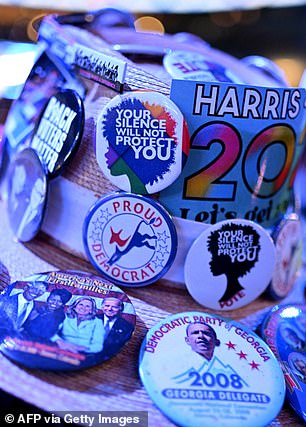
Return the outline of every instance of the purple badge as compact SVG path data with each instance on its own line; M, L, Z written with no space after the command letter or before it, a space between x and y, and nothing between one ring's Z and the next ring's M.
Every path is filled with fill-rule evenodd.
M282 306L275 306L272 310L266 317L262 325L262 336L275 354L282 368L284 374L286 385L286 397L296 413L306 422L306 325L306 305L284 305Z

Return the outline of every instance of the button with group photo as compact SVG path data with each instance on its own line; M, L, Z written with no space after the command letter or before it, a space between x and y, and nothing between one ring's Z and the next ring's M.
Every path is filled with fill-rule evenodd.
M21 281L16 281L10 285L0 299L0 329L1 351L9 358L31 368L54 370L74 370L96 365L114 356L131 337L135 327L136 317L134 307L126 294L112 283L92 274L78 271L52 271L45 273L32 275Z

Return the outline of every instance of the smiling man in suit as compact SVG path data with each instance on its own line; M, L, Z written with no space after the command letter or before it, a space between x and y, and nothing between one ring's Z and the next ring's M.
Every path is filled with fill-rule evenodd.
M101 319L103 320L105 332L104 349L105 356L108 358L117 353L123 345L130 337L133 331L134 327L132 324L122 317L122 313L124 309L124 303L117 298L113 297L107 297L103 300L102 307L103 314L101 315Z

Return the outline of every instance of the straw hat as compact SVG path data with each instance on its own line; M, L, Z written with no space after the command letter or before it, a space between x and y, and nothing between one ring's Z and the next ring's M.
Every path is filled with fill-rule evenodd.
M206 310L199 306L190 296L184 287L172 281L162 280L158 283L142 288L127 289L127 293L133 302L137 315L136 331L132 338L118 355L103 364L80 372L68 373L55 373L25 369L0 355L0 376L1 386L4 390L45 410L54 413L58 411L118 411L123 409L129 411L149 411L149 425L172 425L153 404L142 386L137 372L139 347L148 329L168 314L179 311ZM100 110L109 100L111 95L97 83L86 81L89 90L85 102L85 130L80 148L74 159L59 178L51 183L49 203L41 232L30 242L23 244L15 241L9 226L4 199L0 203L1 230L0 235L0 259L9 271L12 281L21 280L30 274L57 269L74 269L97 273L84 254L79 226L83 221L88 209L97 198L116 189L102 174L96 160L92 144L97 116ZM158 89L168 96L170 79L161 66L146 63L142 68L125 59L130 67L130 78L138 69L139 75L134 88L144 88ZM232 319L241 319L254 328L259 325L265 313L274 303L260 297L257 301L244 308L230 313ZM103 49L113 55L120 56L109 49L107 42L113 43L121 39L135 42L136 35L126 30L109 30L105 36L107 43L96 37L91 42L98 48ZM302 285L298 285L286 301L300 301L302 297ZM163 43L182 48L184 44L178 42L169 36L162 39ZM187 42L187 47L201 52L209 49L205 44L191 45ZM145 38L141 35L142 43L156 45L156 37L150 36ZM254 83L253 77L262 78L251 71L245 77ZM79 212L76 224L70 210L72 206L74 211ZM281 417L291 417L285 411ZM222 54L215 52L216 57Z

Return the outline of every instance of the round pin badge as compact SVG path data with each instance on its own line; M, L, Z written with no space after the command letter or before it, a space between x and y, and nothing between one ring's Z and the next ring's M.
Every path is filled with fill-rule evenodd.
M141 346L139 365L140 377L148 394L161 411L177 425L189 427L233 426L241 423L253 427L268 425L278 414L282 407L285 393L284 378L280 367L273 353L260 337L240 323L212 314L197 312L185 312L171 315L154 326L149 330Z
M267 287L271 280L275 264L275 247L269 234L259 225L251 221L239 219L218 222L206 230L198 237L191 247L187 255L184 270L186 286L192 297L202 305L212 309L225 310L231 310L244 306L257 298Z
M283 371L286 384L286 395L287 399L294 410L305 422L306 420L306 326L306 306L301 304L289 305L276 306L268 313L263 322L261 332L264 339L278 359Z
M164 208L158 203L146 197L124 192L120 193L113 193L97 201L89 211L84 223L83 232L83 241L88 258L92 264L103 276L120 285L135 286L147 285L156 281L167 272L175 258L177 247L177 233L171 218Z
M72 71L67 69L58 59L52 60L41 45L41 50L44 51L39 57L35 63L23 87L21 94L14 102L10 108L5 123L5 128L4 132L5 138L5 150L9 158L23 145L28 145L32 137L33 131L38 121L44 107L52 95L56 93L63 87L75 88L82 96L85 92L85 88L77 77ZM40 46L36 45L39 51Z
M215 82L223 82L244 83L240 78L227 68L217 62L207 55L198 52L182 51L171 51L164 56L163 65L172 78L178 79Z
M10 275L6 266L0 261L0 291L1 291L7 287L9 285L10 281Z
M48 184L46 176L46 169L35 151L31 148L26 148L16 154L10 165L8 172L7 187L7 201L8 215L11 228L15 236L19 241L24 242L30 241L39 232L43 219L47 200Z
M275 243L276 253L276 263L271 282L267 289L267 291L273 299L280 299L286 297L293 287L300 271L302 265L303 245L303 234L301 221L295 213L292 213L283 220L272 235Z
M243 63L250 67L260 71L264 74L273 79L280 85L283 87L288 87L289 85L284 72L276 63L268 58L261 56L256 55L253 55L242 58L241 60Z
M178 178L186 161L189 150L189 137L186 123L180 110L167 96L154 92L145 91L143 92L135 92L117 96L108 103L98 118L96 134L96 155L98 163L106 177L119 188L126 191L141 194L150 194L155 193L167 187Z
M128 296L120 289L112 283L92 274L78 271L53 271L44 273L32 275L21 281L14 282L0 299L1 315L0 337L1 341L0 350L9 358L31 368L54 370L76 370L99 364L118 353L131 336L135 328L136 318L135 310Z
M82 137L84 125L84 109L82 99L76 91L69 89L59 91L50 98L43 110L33 133L30 145L35 150L46 165L48 177L53 178L59 175L65 166L72 158L79 146Z

